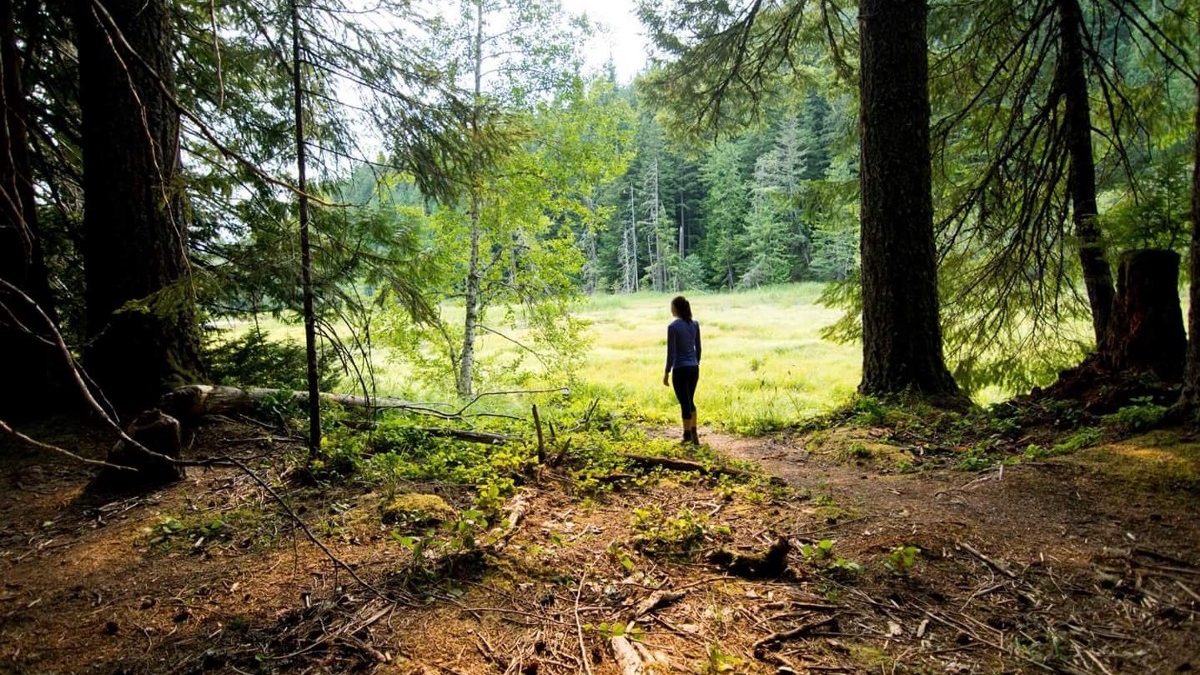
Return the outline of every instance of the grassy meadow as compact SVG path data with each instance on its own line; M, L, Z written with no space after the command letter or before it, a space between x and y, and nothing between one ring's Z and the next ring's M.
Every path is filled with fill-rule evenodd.
M697 404L700 423L743 432L761 431L827 410L849 399L860 379L861 348L857 345L838 345L822 339L818 331L838 318L839 311L816 304L822 288L819 284L797 284L736 293L689 295L695 316L702 326L703 358ZM673 423L679 415L671 388L662 386L670 294L642 294L627 296L597 296L586 301L577 315L588 322L591 347L572 392L578 397L599 397L607 405L655 422ZM452 386L441 392L414 386L408 367L395 359L386 347L375 346L374 356L378 394L429 400L450 400ZM502 362L517 347L502 338L485 333L478 347L483 358ZM274 338L302 341L301 326L260 318L260 325ZM558 386L560 382L533 382L529 387ZM509 385L485 386L481 390L514 388ZM233 333L250 322L236 322ZM511 337L521 340L520 330Z
M696 395L700 423L742 431L759 430L824 411L848 399L859 382L861 350L857 345L840 345L821 339L819 330L837 319L839 312L816 303L822 287L815 284L802 284L731 294L689 295L695 318L700 322L703 346L700 384ZM603 296L591 300L582 315L592 322L593 345L591 355L579 376L588 388L612 401L619 400L646 416L668 423L679 416L671 388L661 386L665 360L666 325L670 322L669 295L641 294L634 296Z

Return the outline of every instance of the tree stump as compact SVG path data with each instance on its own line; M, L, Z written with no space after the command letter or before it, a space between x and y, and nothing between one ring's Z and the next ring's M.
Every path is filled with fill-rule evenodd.
M145 493L185 478L185 468L161 457L149 454L121 439L107 454L106 462L135 470L126 470L109 467L103 467L85 489L85 493L93 495L119 495ZM179 459L181 448L181 424L174 418L155 408L142 413L129 425L126 434L150 451L175 460Z
M1122 254L1119 264L1117 292L1105 342L1101 354L1106 366L1113 371L1124 373L1152 373L1164 382L1180 382L1183 376L1186 359L1186 338L1179 295L1178 281L1180 258L1176 251L1149 249L1132 251Z

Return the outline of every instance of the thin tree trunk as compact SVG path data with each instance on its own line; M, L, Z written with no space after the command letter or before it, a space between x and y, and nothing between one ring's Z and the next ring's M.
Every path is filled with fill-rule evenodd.
M1107 259L1097 218L1096 182L1087 80L1085 75L1082 39L1082 16L1078 0L1058 0L1061 53L1058 76L1065 107L1065 122L1069 157L1068 188L1071 198L1076 237L1080 245L1079 255L1089 302L1097 347L1102 348L1108 330L1115 291L1111 267Z
M307 194L305 129L304 124L304 98L299 17L299 9L296 0L290 3L292 29L294 114L295 142L297 155L298 219L301 256L301 276L307 376L309 429L308 438L309 461L316 459L320 452L321 440L321 418L319 392L319 375L316 339L309 214L309 199Z
M173 88L173 68L169 9L165 0L89 0L76 3L83 164L85 300L88 341L83 354L87 370L118 409L132 411L150 407L164 391L197 379L200 371L199 340L187 253L179 154L179 115L163 90Z
M472 203L470 211L471 235L468 274L465 292L465 308L464 333L456 385L458 394L465 397L473 394L473 374L475 343L477 338L481 279L480 272L480 206L478 192L473 188L471 198Z
M1191 202L1191 211L1193 227L1189 255L1189 294L1187 359L1184 384L1180 401L1179 409L1193 416L1200 407L1200 225L1200 184L1200 82L1196 89L1197 104L1194 115L1194 159Z
M49 317L55 318L53 301L39 236L26 124L25 94L21 79L21 65L12 0L0 0L0 95L2 99L0 118L0 276L32 298ZM40 332L40 317L21 299L0 293L0 369L8 386L0 388L0 418L23 417L62 408L65 404L56 387L63 373L56 352L39 341L33 333Z
M631 238L632 248L631 252L632 260L633 284L633 290L636 294L640 289L640 273L637 240L637 229L636 208L635 193L633 185L631 183Z
M470 247L465 300L464 334L458 370L456 374L456 390L459 395L465 397L473 394L473 369L475 358L475 342L477 338L481 285L480 257L482 206L482 168L477 155L472 161L469 216L470 226ZM483 30L484 26L482 1L477 0L474 4L476 15L476 30L473 47L474 75L474 96L472 112L472 132L475 136L475 143L479 142L480 111L482 92L483 46Z
M930 395L958 395L958 389L944 363L938 304L936 263L932 217L926 13L925 0L861 0L860 5L861 62L860 86L861 190L861 233L864 361L861 393L871 395L895 394L910 391Z

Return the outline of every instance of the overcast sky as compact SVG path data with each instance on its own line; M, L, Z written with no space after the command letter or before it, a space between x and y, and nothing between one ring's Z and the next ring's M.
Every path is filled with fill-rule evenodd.
M642 34L643 30L636 17L635 0L561 0L564 10L570 14L587 14L592 20L605 24L608 28L608 35L598 35L587 49L589 67L600 67L612 56L616 69L618 80L624 83L630 82L636 74L642 70L646 62L647 42Z

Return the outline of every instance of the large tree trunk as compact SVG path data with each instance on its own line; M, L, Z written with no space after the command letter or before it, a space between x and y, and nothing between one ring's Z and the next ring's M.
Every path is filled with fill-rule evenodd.
M1152 373L1164 382L1180 382L1183 376L1187 346L1178 294L1179 254L1170 250L1141 250L1124 253L1120 261L1117 292L1102 354L1107 367L1122 373Z
M938 303L931 186L926 11L925 0L861 0L860 5L861 51L860 93L861 183L861 237L864 361L860 393L874 395L909 391L929 395L958 395L958 389L944 362Z
M12 0L0 0L0 118L0 278L15 286L38 305L53 320L55 315L50 287L39 236L26 122L26 101L21 76L21 62ZM62 408L65 401L58 390L65 370L56 351L36 337L47 333L44 321L27 301L13 293L0 290L0 368L5 384L0 390L0 418L23 417Z
M1079 255L1092 316L1094 334L1098 348L1103 346L1108 331L1114 297L1112 271L1107 259L1097 218L1098 213L1089 101L1082 42L1082 14L1077 0L1057 0L1060 23L1060 58L1057 77L1064 103L1065 125L1069 158L1068 189L1071 198L1075 233L1080 248Z
M197 331L186 246L186 224L182 218L179 161L179 116L163 89L172 87L172 54L167 3L163 0L95 0L78 3L77 20L85 190L84 239L88 343L83 358L91 376L121 410L140 410L153 404L164 391L194 379L200 369Z

